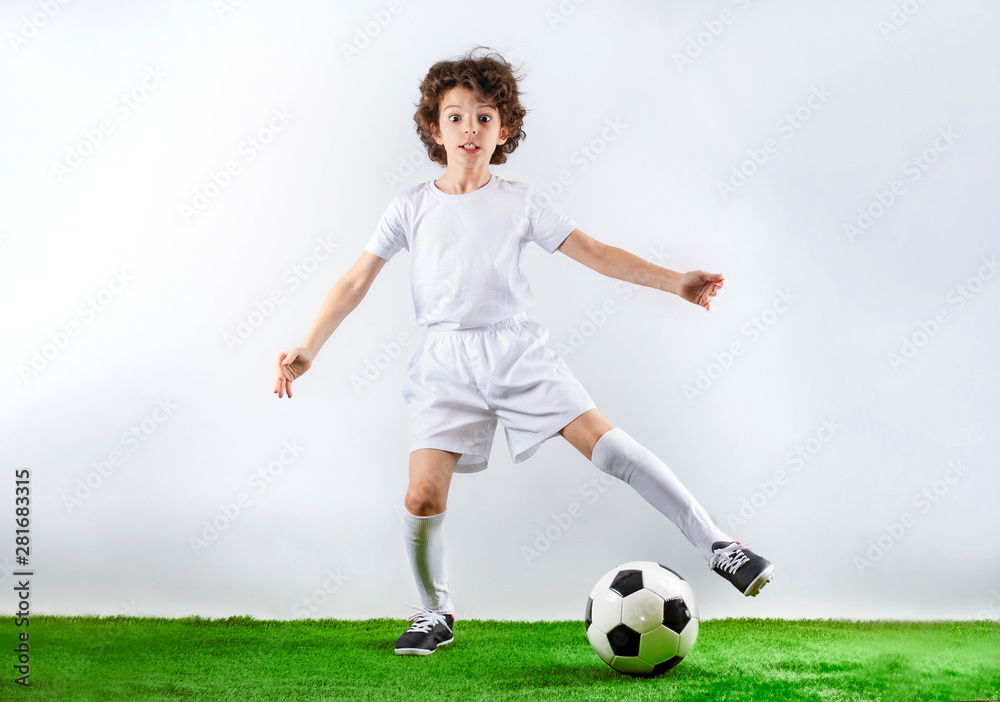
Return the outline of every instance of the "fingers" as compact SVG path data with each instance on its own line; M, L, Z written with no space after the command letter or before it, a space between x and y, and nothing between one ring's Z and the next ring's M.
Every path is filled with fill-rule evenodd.
M708 276L711 280L706 289L702 297L700 304L706 308L706 310L711 311L710 301L717 295L717 293L723 285L724 279L721 274L709 274Z
M711 284L709 292L709 297L714 297L717 293L723 286L724 282L724 277L720 274L714 274L712 277L713 281Z
M281 379L276 383L274 391L278 396L280 398L284 397L286 393L290 399L292 396L291 381L289 380Z
M288 397L292 397L291 385L292 379L287 378L285 367L293 361L297 355L297 349L291 349L288 351L279 352L276 357L275 362L275 382L273 392L277 394L279 398L284 397L286 392Z
M724 275L717 273L710 273L699 269L688 274L689 276L696 275L699 282L694 284L693 287L700 287L700 290L695 298L694 302L709 311L711 311L710 303L724 284Z
M278 394L279 398L283 397L284 383L284 376L282 367L282 363L287 353L283 351L277 354L275 359L274 370L275 371L274 380L273 392Z

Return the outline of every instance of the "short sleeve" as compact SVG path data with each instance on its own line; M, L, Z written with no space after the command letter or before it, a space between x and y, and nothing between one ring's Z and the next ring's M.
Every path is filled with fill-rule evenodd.
M389 260L402 248L409 250L402 202L399 196L396 196L385 210L366 246L366 250L384 259Z
M577 223L566 215L553 204L552 199L547 193L532 186L528 193L527 200L527 238L535 243L548 253L554 253L570 233L577 228Z

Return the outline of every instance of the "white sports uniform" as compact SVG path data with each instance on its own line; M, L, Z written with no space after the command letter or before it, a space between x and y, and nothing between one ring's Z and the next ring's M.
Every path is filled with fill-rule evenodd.
M526 184L505 180L494 174L485 186L461 196L442 192L431 180L399 192L386 210L365 249L387 260L404 247L410 252L411 289L416 319L427 331L408 364L404 386L410 449L433 448L462 453L455 472L474 472L486 468L498 420L504 426L512 462L521 463L575 418L596 406L590 396L558 355L546 347L548 332L541 323L527 318L526 310L536 303L520 265L521 251L530 240L552 254L577 225L554 207L549 197Z
M517 464L534 454L541 445L577 417L596 405L556 353L546 348L548 333L543 325L527 318L526 310L535 303L529 285L520 265L521 251L530 240L552 254L577 225L551 205L551 199L527 185L493 176L483 188L461 195L446 194L431 181L400 191L386 210L365 249L387 260L404 247L410 252L411 287L417 323L428 327L409 363L403 386L411 451L429 447L462 453L455 472L473 472L486 468L498 420L504 426L511 458ZM714 543L728 539L667 466L618 426L598 438L590 460L597 468L631 485L647 501L675 523L707 559L712 558ZM445 613L454 613L445 564L441 530L445 512L421 516L404 511L404 535L409 560L422 603L413 626L427 628Z

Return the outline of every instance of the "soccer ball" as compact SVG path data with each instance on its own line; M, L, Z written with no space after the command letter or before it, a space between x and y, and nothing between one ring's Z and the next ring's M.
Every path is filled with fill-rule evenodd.
M617 566L600 578L591 591L587 601L585 619L587 636L596 653L604 662L621 673L636 676L657 676L673 668L689 653L697 637L699 622L697 606L690 584L673 570L654 562L634 561Z

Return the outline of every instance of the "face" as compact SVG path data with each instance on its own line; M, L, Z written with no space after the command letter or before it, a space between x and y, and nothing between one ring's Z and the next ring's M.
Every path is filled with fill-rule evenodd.
M438 130L434 136L436 143L444 146L448 157L448 164L472 167L482 164L488 164L497 146L506 142L507 130L502 128L500 124L499 113L494 106L480 103L473 92L463 87L455 87L446 92L442 98ZM467 150L463 146L470 142L478 148Z

